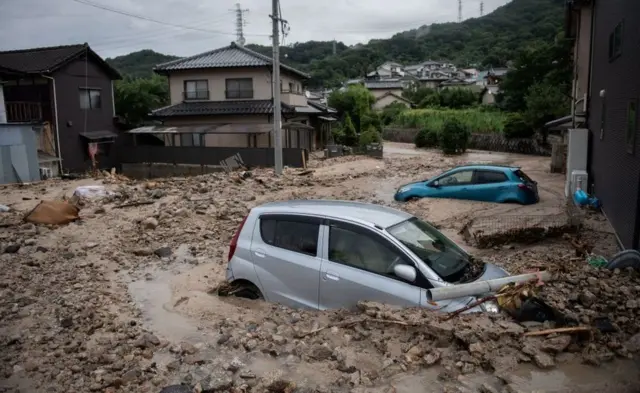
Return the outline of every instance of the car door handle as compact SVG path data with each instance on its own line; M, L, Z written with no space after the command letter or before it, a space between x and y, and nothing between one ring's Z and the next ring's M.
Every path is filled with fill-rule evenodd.
M266 255L264 251L260 249L258 249L254 251L254 255L257 257L262 258L266 257Z
M327 272L324 272L324 278L329 280L338 281L340 278L338 274L334 272L329 271L325 271Z

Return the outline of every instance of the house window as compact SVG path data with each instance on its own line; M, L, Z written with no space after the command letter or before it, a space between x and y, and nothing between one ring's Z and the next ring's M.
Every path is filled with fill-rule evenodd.
M180 135L180 146L185 147L201 146L201 134L193 133L183 133L181 134Z
M637 130L637 103L634 99L634 101L630 102L628 108L628 114L627 125L626 138L627 152L630 154L634 154L635 142Z
M209 100L208 80L188 80L184 82L184 100Z
M240 79L226 79L226 99L253 98L253 87L252 78L242 78Z
M292 93L294 90L294 84L293 82L289 82L289 93Z
M85 88L80 88L79 92L80 106L81 109L101 109L101 89Z
M622 54L622 45L623 29L624 25L621 21L614 29L614 31L610 34L609 39L609 61L613 61Z

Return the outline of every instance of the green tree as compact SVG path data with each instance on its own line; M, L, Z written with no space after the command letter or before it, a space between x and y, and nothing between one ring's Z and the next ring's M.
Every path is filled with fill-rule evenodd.
M375 101L374 97L364 86L358 85L350 85L347 89L334 91L328 98L328 105L336 109L345 117L349 116L349 120L354 122L356 133L360 133L362 120L365 115L371 111L371 107Z
M543 141L546 142L547 134L547 128L543 125L547 122L563 116L567 114L570 108L570 100L563 90L563 87L546 83L538 83L529 87L525 97L526 109L526 116L529 123L536 130L540 131L543 137Z
M403 103L399 102L393 102L382 109L381 114L381 118L383 125L389 125L393 123L399 115L401 113L407 110L407 106Z
M353 123L349 114L345 115L343 130L342 134L342 144L349 146L355 146L358 140L358 136L356 132L355 127Z
M137 126L143 124L151 110L159 108L168 104L169 100L169 93L167 79L158 75L154 75L148 78L135 78L127 77L115 83L115 92L114 97L116 112L129 126Z

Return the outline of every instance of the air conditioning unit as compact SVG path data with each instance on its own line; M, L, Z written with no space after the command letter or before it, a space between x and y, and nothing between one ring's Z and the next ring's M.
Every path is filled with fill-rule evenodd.
M48 179L52 177L52 172L51 168L41 167L39 168L40 176L41 180L45 180Z
M570 195L573 196L576 190L580 188L587 192L588 184L588 173L583 170L575 170L571 173L570 188Z

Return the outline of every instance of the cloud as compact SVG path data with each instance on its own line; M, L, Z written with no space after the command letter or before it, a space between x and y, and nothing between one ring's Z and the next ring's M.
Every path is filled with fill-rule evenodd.
M115 13L70 0L0 0L0 50L60 45L88 42L102 57L112 57L143 49L152 49L158 52L182 56L191 55L227 45L235 39L235 0L87 0L105 7L177 25L188 26L191 30L169 26ZM395 33L415 28L427 24L457 20L457 2L453 0L405 0L401 2L381 0L281 0L282 17L289 23L290 31L284 44L314 40L318 41L335 39L351 45L377 38L387 38ZM270 45L271 23L271 2L264 0L242 0L241 7L249 10L245 15L246 25L244 29L247 43ZM463 0L463 14L464 18L479 16L479 0ZM504 4L509 0L484 0L485 14Z

